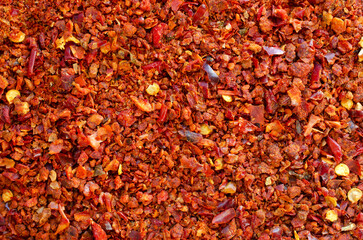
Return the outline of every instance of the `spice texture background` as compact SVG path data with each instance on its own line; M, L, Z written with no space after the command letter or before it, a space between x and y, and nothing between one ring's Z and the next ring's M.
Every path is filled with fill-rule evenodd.
M328 240L363 239L362 165L363 161L363 36L362 0L296 0L255 1L249 0L207 0L203 1L157 0L54 0L22 1L1 0L0 7L0 233L2 239L133 239L291 239Z

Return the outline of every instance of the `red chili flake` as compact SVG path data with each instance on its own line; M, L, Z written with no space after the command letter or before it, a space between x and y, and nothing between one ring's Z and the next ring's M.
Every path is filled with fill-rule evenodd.
M171 0L170 4L171 6L172 11L174 11L176 13L180 7L183 3L185 1L181 0Z
M262 5L259 9L256 16L256 20L259 21L260 21L260 19L264 10L264 5Z
M359 177L361 173L361 165L360 165L358 160L350 159L344 162L349 168L350 172L357 174Z
M161 39L163 35L164 29L168 26L164 23L159 23L158 25L153 28L151 32L152 34L152 40L153 44L156 48L160 48L161 46Z
M31 50L29 59L28 68L28 76L30 76L34 75L34 66L36 58L37 52L37 50L34 46Z
M158 61L142 66L141 68L145 71L152 70L150 69L155 69L159 72L160 72L162 67L163 63L162 61Z
M286 52L281 49L276 47L269 47L263 46L263 49L266 51L269 56L280 55L284 54Z
M67 228L69 227L70 223L70 222L66 216L63 210L63 206L60 204L58 204L58 209L61 216L61 220L59 224L55 233L56 234L58 234L63 231Z
M198 8L194 15L193 16L192 20L193 22L194 23L199 22L203 17L206 13L207 12L207 8L205 4L201 4Z
M295 16L300 19L303 19L305 12L305 8L302 8L302 9L295 12Z
M311 95L310 99L312 100L319 101L323 99L324 95L324 94L323 92L319 90L320 91L318 91L315 93Z
M145 99L140 99L134 96L129 97L131 98L131 99L139 109L146 112L150 112L154 111L154 107Z
M311 75L311 83L319 82L320 81L320 77L322 70L322 65L320 63L316 62L314 64L314 68Z
M141 235L138 231L132 230L129 235L130 240L142 240L142 236Z
M266 107L266 111L271 114L275 112L278 106L277 103L277 101L271 89L270 89L266 91L265 92Z
M85 59L88 66L89 65L96 59L98 51L98 49L93 49L86 55Z
M119 212L116 212L119 216L127 222L129 221L126 215L122 212L118 211Z
M104 231L100 225L96 223L91 219L91 225L94 239L97 240L106 240L108 239L107 236L106 232Z
M212 221L212 224L223 224L227 223L232 220L232 219L236 217L236 213L234 208L230 208L215 216Z
M363 118L363 110L357 110L353 109L349 111L350 115L354 118Z
M8 172L3 172L2 175L7 178L11 181L16 181L20 177L18 173Z
M328 136L327 139L327 141L328 145L334 156L336 161L339 162L341 161L342 156L343 156L341 147L335 140Z
M219 81L219 77L211 67L206 63L204 63L203 66L203 68L207 73L209 79L213 85L217 84Z
M168 109L169 108L165 105L161 105L163 106L161 107L159 117L157 121L160 122L165 122L167 117Z
M9 106L3 106L1 109L1 120L5 123L9 124L11 123L10 114L10 110Z

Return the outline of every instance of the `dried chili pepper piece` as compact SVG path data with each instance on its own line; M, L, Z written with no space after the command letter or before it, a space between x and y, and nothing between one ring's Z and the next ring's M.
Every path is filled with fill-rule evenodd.
M211 82L214 85L219 82L219 77L211 67L206 63L203 64L203 69L207 72L208 76L208 78Z
M205 4L201 4L198 8L194 15L193 16L192 20L194 24L195 23L198 22L204 17L207 12L207 8Z
M236 217L236 213L235 209L231 208L230 208L215 216L212 221L213 224L222 224L230 222L232 219Z
M313 71L311 75L311 83L319 82L320 81L320 77L322 70L322 65L320 63L316 62L315 61Z
M159 24L154 27L153 26L152 33L152 40L153 44L156 48L160 48L162 43L161 42L164 31L164 29L168 26L164 23L159 23Z
M131 98L131 99L139 109L146 112L150 112L154 111L154 107L147 101L149 100L144 99L140 99L134 96L129 97Z
M58 205L58 209L61 216L61 220L59 224L55 233L56 234L58 234L63 231L67 228L69 227L70 223L70 222L66 216L63 210L63 206L59 203Z
M107 236L106 232L104 231L100 225L96 223L91 219L91 225L90 223L92 230L94 239L97 240L106 240L108 239Z
M327 141L328 145L334 156L336 161L339 162L340 162L343 155L341 146L333 139L332 138L328 136L327 139Z

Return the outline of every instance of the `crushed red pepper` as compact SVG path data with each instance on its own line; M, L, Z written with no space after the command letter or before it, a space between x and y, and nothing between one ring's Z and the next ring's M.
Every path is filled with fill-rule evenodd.
M363 22L361 1L282 1L218 0L196 1L173 0L79 1L17 1L5 0L0 3L0 155L0 233L6 239L259 239L363 239L362 171L363 157ZM335 170L338 164L350 170L342 174Z

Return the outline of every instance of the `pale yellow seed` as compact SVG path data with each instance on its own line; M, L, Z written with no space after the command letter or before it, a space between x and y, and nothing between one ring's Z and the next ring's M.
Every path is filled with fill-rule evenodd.
M200 129L200 133L203 135L210 135L208 134L212 133L213 129L208 125L206 124L202 124Z
M334 207L338 206L337 205L337 199L335 197L327 196L325 198L326 202L328 205L332 205Z
M356 229L356 225L353 223L349 223L348 225L341 227L341 231L351 231Z
M233 99L232 96L226 95L222 95L222 97L224 100L224 101L228 102L232 102Z
M121 175L123 172L122 168L122 164L119 164L118 171L118 175Z
M353 99L354 97L354 96L352 92L348 91L346 94L345 98L349 99Z
M294 234L295 240L300 240L299 236L295 230L294 229Z
M51 170L49 176L49 177L53 183L57 178L57 175L55 171L53 170Z
M336 211L337 210L328 210L326 213L325 219L330 221L332 222L336 222L334 221L338 220L338 215Z
M147 89L146 88L146 92L150 95L154 96L157 95L157 94L160 90L160 88L158 84L156 83L152 83L154 84L149 85Z
M345 100L344 98L341 102L341 105L348 110L350 110L353 106L354 104L352 100L350 99L345 98Z
M348 197L349 201L353 202L351 203L355 203L357 202L361 199L363 194L361 190L357 188L353 188L351 189L350 189L348 193Z
M60 188L60 186L58 182L55 181L50 183L50 187L55 190Z
M20 97L20 93L19 91L15 89L13 89L9 90L6 94L6 98L10 105L11 104L12 104L15 98Z
M215 169L215 170L219 170L223 169L223 161L220 157L219 159L216 159L214 163Z
M335 168L335 173L339 176L348 176L350 172L349 168L346 164L342 163L340 164L338 164Z
M25 33L21 32L23 31L15 30L17 32L13 32L9 34L9 38L12 42L19 43L24 41L25 39L25 35L26 37Z
M4 202L12 201L10 200L13 198L13 194L10 190L6 189L5 189L2 194L2 198Z
M231 182L229 182L222 190L223 193L230 194L234 194L236 191L236 187L235 183Z
M358 61L361 62L363 61L363 47L358 54Z
M271 177L267 177L265 181L265 185L267 186L271 186L273 183Z

